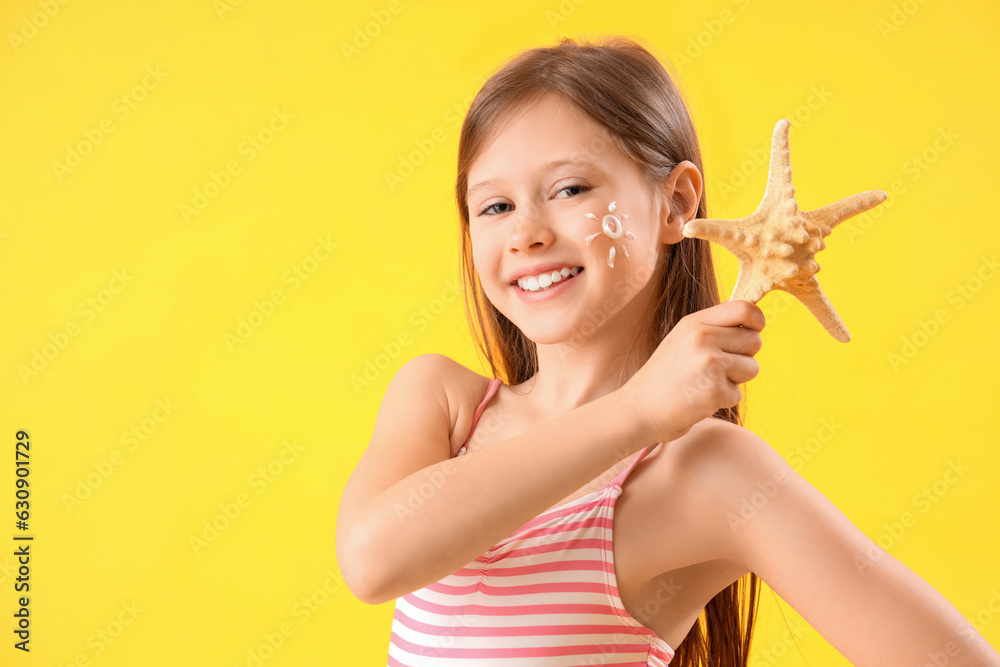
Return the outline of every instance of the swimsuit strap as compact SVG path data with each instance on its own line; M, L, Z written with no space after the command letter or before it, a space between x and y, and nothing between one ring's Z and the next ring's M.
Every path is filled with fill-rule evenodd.
M620 486L622 486L632 471L645 456L660 443L657 444L644 447L624 471L617 476L614 481Z
M483 411L490 400L497 391L502 381L500 378L495 378L490 381L486 394L474 412L472 426L468 435L459 452L460 455L464 454L467 448L467 445L473 434ZM623 472L618 475L613 481L618 483L619 486L624 483L632 471L650 451L656 447L658 444L645 447L640 452Z
M496 392L503 380L495 378L491 380L485 396L477 408L474 413L472 425L470 432L462 446L462 450L466 447L477 425L481 415L489 401Z

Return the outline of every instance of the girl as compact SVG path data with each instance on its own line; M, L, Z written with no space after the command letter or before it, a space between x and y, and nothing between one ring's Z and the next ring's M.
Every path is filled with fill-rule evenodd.
M528 50L489 78L471 105L461 130L456 190L466 286L475 315L467 311L494 377L488 379L439 354L422 355L406 363L392 379L378 413L372 440L344 489L336 529L337 556L346 584L359 599L372 605L395 599L388 665L748 665L760 577L855 665L924 665L944 656L948 665L1000 665L1000 656L936 590L872 542L763 440L739 425L740 384L755 378L764 319L759 307L744 301L719 303L708 242L682 236L683 224L706 213L700 152L693 126L679 92L658 60L635 41L617 38L594 44L565 39L553 47Z

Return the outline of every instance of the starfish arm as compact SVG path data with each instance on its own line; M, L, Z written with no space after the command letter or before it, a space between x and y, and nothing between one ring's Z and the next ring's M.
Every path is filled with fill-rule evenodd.
M880 204L885 201L887 196L883 190L871 190L856 194L806 213L805 214L810 220L821 227L824 236L828 235L836 225L845 220Z
M744 235L742 229L747 219L729 220L709 219L697 218L685 223L682 233L685 237L698 238L716 243L724 247L738 257L744 257L746 253L742 239Z
M784 289L805 305L833 337L840 342L848 342L851 337L845 325L819 285L816 279L812 278L807 285L800 287L790 287Z
M723 239L727 239L731 234L734 221L730 220L696 218L685 223L682 232L685 237L698 238L718 243Z
M740 262L737 279L730 300L745 300L756 304L773 286L773 282L750 262Z
M786 119L780 119L773 130L771 145L768 179L762 203L767 202L776 202L788 199L794 201L794 189L792 182L790 159L789 133L790 121Z

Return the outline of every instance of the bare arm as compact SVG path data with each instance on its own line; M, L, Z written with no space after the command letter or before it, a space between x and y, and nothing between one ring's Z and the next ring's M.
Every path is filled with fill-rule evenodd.
M725 482L713 485L715 493L724 494L721 509L716 501L714 531L728 547L728 558L755 572L854 665L891 666L942 664L953 666L1000 666L1000 655L940 592L866 536L827 498L792 469L764 440L741 428L712 464L726 470L714 478Z
M440 355L423 355L405 364L392 380L379 411L372 440L344 490L338 515L336 546L341 570L352 592L363 601L376 605L433 583L475 559L508 534L649 443L642 421L631 417L628 407L617 393L608 394L524 434L461 457L450 459L450 426L446 393L441 390L442 376L454 372L454 362Z

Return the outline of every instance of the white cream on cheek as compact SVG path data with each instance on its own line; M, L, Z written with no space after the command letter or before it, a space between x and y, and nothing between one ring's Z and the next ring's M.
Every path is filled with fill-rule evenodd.
M623 236L629 239L635 239L634 235L629 231L623 231L622 221L628 218L627 214L623 215L620 221L617 216L611 214L617 209L616 201L612 201L608 208L609 213L604 216L602 222L602 231L589 235L585 238L587 246L590 246L595 238L603 233L611 239L616 240ZM609 267L614 267L614 261L616 250L613 243L609 251L608 263ZM587 213L584 217L595 219L600 219L592 213ZM623 241L622 249L626 257L629 257L627 249Z

